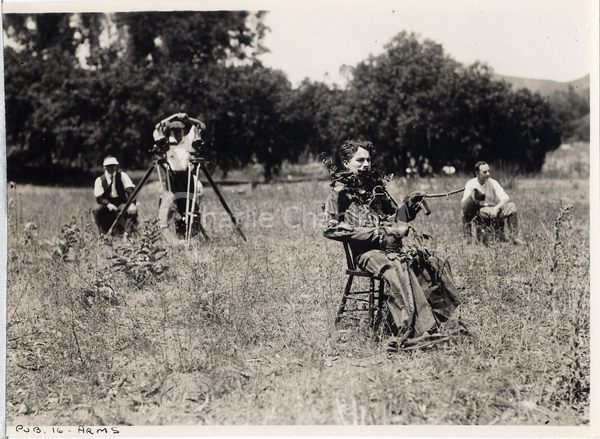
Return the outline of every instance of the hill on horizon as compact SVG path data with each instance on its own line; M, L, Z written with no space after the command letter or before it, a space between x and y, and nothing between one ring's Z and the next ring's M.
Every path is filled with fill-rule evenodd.
M548 96L552 94L556 91L567 91L569 86L572 86L577 93L581 95L586 95L589 93L590 81L590 75L588 74L580 78L570 81L562 82L550 80L518 77L498 74L493 74L495 79L505 81L512 85L513 89L516 90L522 88L526 88L533 92L538 92L543 96Z

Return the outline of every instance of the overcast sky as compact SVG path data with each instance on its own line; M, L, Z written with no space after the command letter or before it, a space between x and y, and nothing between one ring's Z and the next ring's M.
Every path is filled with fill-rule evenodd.
M305 77L339 83L344 81L338 70L343 65L353 65L373 54L381 53L386 42L403 29L442 44L446 52L459 62L468 64L478 60L491 65L497 73L515 76L568 81L581 77L590 72L591 30L593 13L590 0L442 0L394 1L380 0L366 3L359 1L313 1L300 6L288 3L285 8L272 9L267 15L266 23L271 29L265 40L265 45L272 51L261 58L265 64L284 71L295 85Z

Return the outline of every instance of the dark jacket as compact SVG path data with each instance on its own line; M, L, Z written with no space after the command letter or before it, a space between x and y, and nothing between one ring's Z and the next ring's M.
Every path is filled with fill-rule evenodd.
M347 242L350 246L355 257L369 250L381 248L381 227L398 222L407 222L413 220L416 214L405 202L399 206L386 191L381 192L376 196L370 191L359 188L350 187L338 181L332 189L325 203L324 208L327 224L323 234L327 238L343 242Z

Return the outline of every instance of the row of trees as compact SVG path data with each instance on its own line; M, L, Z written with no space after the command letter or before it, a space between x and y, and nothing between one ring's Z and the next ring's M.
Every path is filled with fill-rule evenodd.
M489 67L478 64L464 67L446 55L440 45L403 32L397 35L379 56L371 57L352 68L350 82L344 89L307 80L294 89L283 72L265 68L256 57L266 50L261 44L266 31L263 12L204 12L5 15L5 31L11 44L5 48L5 72L8 160L9 172L29 166L92 169L106 153L118 154L125 167L146 167L153 126L160 119L174 112L185 111L207 122L208 155L224 172L255 162L263 164L267 180L275 176L284 160L293 162L331 149L350 136L370 139L377 145L380 159L392 170L403 169L409 154L427 156L435 169L448 162L465 169L481 158L506 161L526 171L539 171L546 152L559 146L562 125L547 101L525 90L513 92L507 83L494 81Z
M580 141L589 142L590 136L590 110L589 87L581 92L577 92L574 87L570 85L567 90L556 91L550 95L548 100L560 124L560 129L564 140L569 141Z

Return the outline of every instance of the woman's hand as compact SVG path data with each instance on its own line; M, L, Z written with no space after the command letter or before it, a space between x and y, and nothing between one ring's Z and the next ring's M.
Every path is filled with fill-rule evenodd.
M412 205L422 202L425 196L427 195L426 192L420 191L413 191L406 196L403 201L405 203L409 202L408 203Z
M395 225L385 226L381 228L381 239L380 244L382 249L388 252L398 251L402 244L402 239L408 235L409 230L409 226L401 224L397 224Z
M339 230L350 231L354 231L354 227L353 227L349 224L343 221L342 221L338 223L336 228Z

